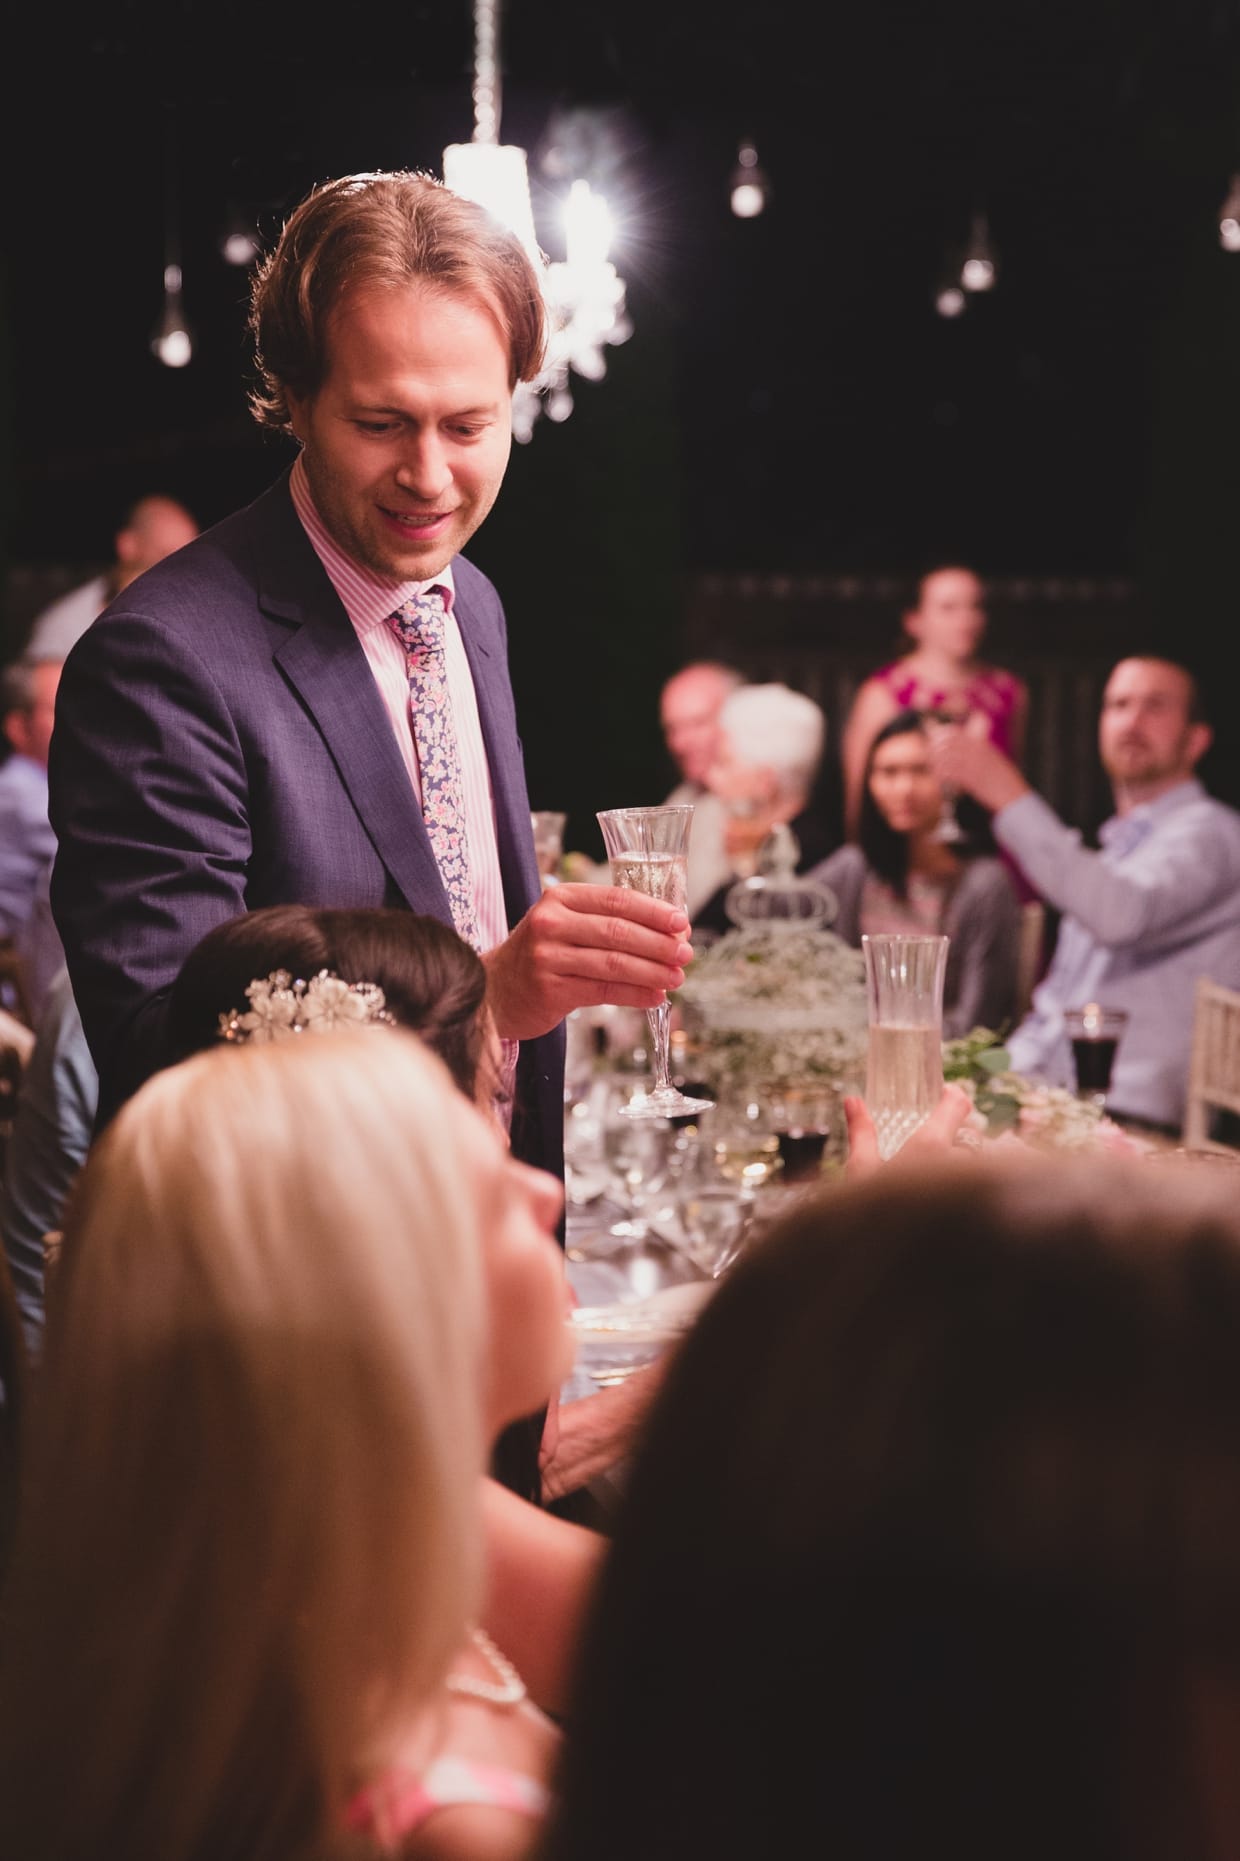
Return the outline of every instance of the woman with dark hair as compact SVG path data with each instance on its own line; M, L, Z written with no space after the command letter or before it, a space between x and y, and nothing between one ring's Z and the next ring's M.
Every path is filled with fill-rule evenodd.
M485 1108L499 1091L499 1047L486 1003L486 972L480 957L452 928L431 917L393 908L337 909L291 904L257 909L218 926L197 943L181 968L171 993L167 1021L168 1061L173 1063L224 1038L236 1038L255 982L283 971L306 982L325 971L344 984L379 986L388 1018L421 1036L447 1065L458 1088Z
M898 712L877 734L867 756L857 844L845 844L806 875L828 886L839 904L832 929L849 944L859 948L862 935L895 932L943 933L951 939L944 992L944 1032L950 1039L980 1025L1000 1030L1012 1021L1015 1006L1020 937L1020 905L1006 867L986 847L993 845L982 823L961 842L948 842L938 837L944 792L931 764L926 727L918 711Z
M889 1861L940 1851L968 1861L1230 1861L1240 1850L1235 1757L1240 1735L1240 1220L1229 1172L1095 1156L1057 1160L944 1157L933 1167L892 1166L803 1203L727 1277L677 1351L636 1457L581 1653L559 1779L561 1807L541 1861L738 1861L798 1855Z

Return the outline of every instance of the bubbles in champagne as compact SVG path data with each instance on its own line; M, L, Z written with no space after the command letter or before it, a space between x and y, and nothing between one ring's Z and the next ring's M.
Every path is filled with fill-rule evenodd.
M684 910L687 896L687 861L685 855L625 853L611 857L610 865L613 883L665 902Z
M889 1158L933 1111L942 1092L942 1053L939 1029L933 1026L870 1024L865 1102L874 1122L880 1157Z

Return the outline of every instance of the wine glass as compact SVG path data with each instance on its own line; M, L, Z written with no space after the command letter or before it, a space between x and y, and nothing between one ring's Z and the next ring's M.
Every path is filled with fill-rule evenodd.
M664 1189L673 1168L672 1150L675 1132L665 1119L656 1123L636 1120L624 1115L630 1100L621 1099L605 1118L602 1135L604 1163L609 1176L609 1197L621 1210L620 1218L611 1224L606 1232L614 1238L642 1243L651 1237L649 1211Z
M597 814L608 855L613 883L686 909L688 835L694 810L691 805L603 810ZM658 1007L646 1011L654 1047L654 1083L651 1089L630 1099L623 1109L627 1116L667 1118L711 1108L712 1100L688 1096L676 1088L670 1076L670 1006L665 997Z
M1078 1096L1101 1112L1105 1112L1117 1047L1128 1021L1126 1011L1102 1007L1092 1002L1079 1009L1065 1011L1065 1028L1071 1041Z
M943 844L953 845L962 842L966 837L956 813L957 790L950 783L942 782L942 806L939 820L933 832L933 839ZM970 714L969 706L945 701L924 713L928 722L939 725L961 727L966 724Z

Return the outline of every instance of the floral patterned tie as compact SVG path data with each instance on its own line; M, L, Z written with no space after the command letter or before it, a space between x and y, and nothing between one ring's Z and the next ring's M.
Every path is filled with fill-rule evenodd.
M419 763L424 820L449 901L456 930L477 949L479 937L472 887L459 754L446 675L444 644L446 613L442 590L436 587L409 598L391 617L392 626L405 647L413 734Z

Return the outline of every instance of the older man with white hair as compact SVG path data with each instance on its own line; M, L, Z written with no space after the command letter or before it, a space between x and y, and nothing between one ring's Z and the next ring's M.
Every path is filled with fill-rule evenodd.
M719 748L708 777L709 795L697 804L691 842L689 909L695 932L723 932L729 927L724 900L732 884L756 871L761 848L777 825L787 825L797 845L798 870L816 862L834 847L839 834L819 806L816 791L826 740L826 721L821 707L810 697L779 682L746 684L731 692L719 712Z

